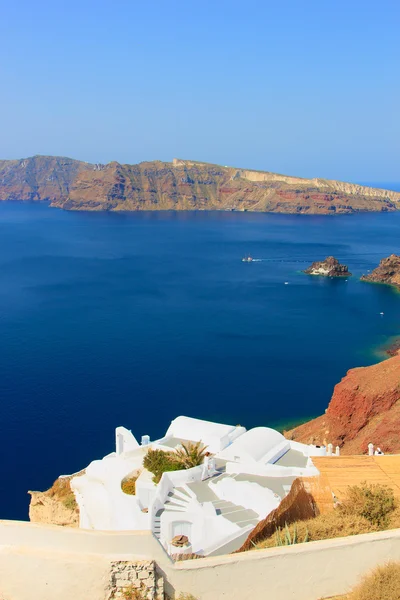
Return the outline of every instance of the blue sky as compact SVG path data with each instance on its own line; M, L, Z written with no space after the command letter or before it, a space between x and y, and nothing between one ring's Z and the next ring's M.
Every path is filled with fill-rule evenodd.
M93 162L118 161L131 163L153 159L171 160L174 156L303 176L317 176L357 181L400 181L400 40L400 3L396 0L323 0L285 1L185 0L43 1L22 0L3 4L0 17L0 113L1 117L0 158L16 158L39 154L65 155Z

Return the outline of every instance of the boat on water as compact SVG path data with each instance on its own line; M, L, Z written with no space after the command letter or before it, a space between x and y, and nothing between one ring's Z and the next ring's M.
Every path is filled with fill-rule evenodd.
M242 262L252 262L253 260L253 258L249 255L246 256L242 258Z

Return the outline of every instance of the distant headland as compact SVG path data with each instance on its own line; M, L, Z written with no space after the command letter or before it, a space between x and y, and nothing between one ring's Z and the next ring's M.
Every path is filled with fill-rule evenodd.
M92 164L64 157L36 156L25 159L0 161L0 200L27 201L47 201L53 206L69 210L113 211L162 210L213 210L270 212L296 214L345 214L366 211L384 212L394 211L400 207L400 192L386 190L319 178L307 179L268 172L237 168L187 160L175 159L171 162L152 161L131 165L112 162L105 164Z

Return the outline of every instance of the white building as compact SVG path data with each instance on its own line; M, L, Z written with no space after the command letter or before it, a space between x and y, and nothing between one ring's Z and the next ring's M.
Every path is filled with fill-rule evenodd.
M240 547L252 529L274 509L288 493L295 478L299 476L310 476L319 474L310 457L325 453L325 449L290 441L274 429L259 427L247 431L244 427L226 425L180 416L173 420L164 437L152 442L144 435L140 445L131 432L123 427L116 428L116 450L102 459L94 461L87 467L85 475L73 478L71 483L80 511L80 528L107 530L151 530L168 552L173 555L180 550L170 544L175 535L183 534L189 538L190 546L181 551L205 555L212 555L228 553ZM189 469L164 473L158 485L153 483L151 474L143 468L143 459L149 448L171 451L185 441L202 442L211 454L203 465ZM126 495L121 488L122 480L137 474L136 495Z

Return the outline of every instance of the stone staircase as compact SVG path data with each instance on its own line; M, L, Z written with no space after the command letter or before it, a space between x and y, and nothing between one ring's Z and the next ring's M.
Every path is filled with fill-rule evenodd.
M192 499L191 495L182 487L178 487L168 494L168 500L164 504L164 508L160 509L156 514L154 520L154 525L153 532L156 538L160 541L161 527L161 516L164 511L176 512L180 512L184 513L188 510L190 502Z
M160 520L164 511L184 513L190 510L190 505L193 501L201 503L210 502L214 507L217 515L221 516L242 528L252 525L256 525L259 521L259 517L255 511L246 508L228 501L219 499L209 486L207 480L202 482L188 483L181 487L178 487L168 494L168 498L161 509L155 514L153 533L160 540L161 527ZM227 475L218 475L212 479L213 482L225 477Z

